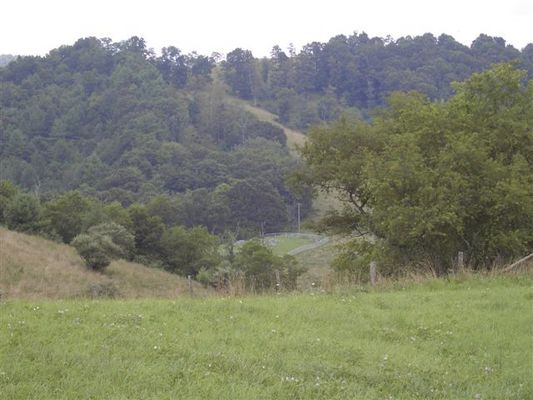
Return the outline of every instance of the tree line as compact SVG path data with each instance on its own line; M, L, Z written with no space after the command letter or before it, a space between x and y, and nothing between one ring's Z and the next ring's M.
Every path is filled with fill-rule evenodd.
M278 46L273 47L270 57L256 59L250 50L238 48L229 53L222 65L224 78L234 94L245 99L254 100L279 116L281 122L303 130L315 124L334 120L344 113L368 118L368 110L385 105L387 96L394 91L419 91L434 100L450 98L454 91L451 82L464 80L474 73L482 71L494 63L516 61L533 77L533 42L519 50L510 45L502 38L480 34L469 47L459 43L452 36L444 34L436 37L429 33L417 37L406 36L395 40L391 38L370 37L364 33L355 33L351 35L338 35L323 43L315 42L307 44L298 52L292 47L286 53Z
M135 203L125 208L118 202L105 203L76 191L63 192L47 200L39 199L35 194L22 191L9 181L0 181L0 224L17 231L38 235L54 240L73 245L85 261L88 267L96 271L103 271L113 259L120 258L134 261L184 276L190 276L207 285L211 285L223 290L238 281L248 290L295 289L297 277L304 271L291 256L279 257L258 241L249 241L237 251L235 247L236 236L231 230L218 235L211 234L206 227L199 225L188 227L174 213L177 204L164 197L157 197L146 204Z

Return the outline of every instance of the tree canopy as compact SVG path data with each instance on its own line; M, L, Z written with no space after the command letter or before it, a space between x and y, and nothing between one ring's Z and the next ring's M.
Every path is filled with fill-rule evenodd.
M299 180L322 190L338 193L346 205L344 210L330 215L325 221L328 225L350 234L356 234L365 238L353 241L338 260L337 267L350 269L367 263L371 258L381 260L385 269L405 265L430 264L438 274L453 266L458 251L465 251L472 267L486 266L496 261L519 255L533 249L533 81L527 79L527 73L511 64L499 64L484 72L474 74L468 80L454 85L456 92L448 101L433 101L418 93L396 93L389 98L388 107L380 112L371 123L342 120L329 126L314 129L302 151L308 167L299 173Z
M19 57L0 69L0 179L10 180L26 191L36 191L47 199L58 193L75 190L108 203L117 201L124 206L148 202L154 197L165 195L183 200L179 223L191 227L200 223L216 234L235 227L231 220L237 221L247 235L260 233L265 218L272 227L280 227L288 221L286 209L294 203L294 197L284 182L284 176L295 163L286 146L286 138L281 128L259 119L230 100L221 84L212 80L213 59L193 53L185 54L173 46L165 47L159 56L146 47L145 39L134 37L116 44L107 39L85 38L53 50L46 57ZM68 242L87 225L81 220L85 205L71 192L49 204L44 212L58 235ZM254 216L251 203L244 208L233 207L230 220L222 210L229 209L230 194L253 181L247 187L261 198L262 203L276 201L270 212L259 221ZM191 197L198 198L201 192L203 202L188 202Z
M391 38L371 37L363 32L350 35L337 35L324 42L314 42L304 45L298 53L292 48L287 54L278 46L273 47L270 57L256 60L248 50L237 49L229 53L224 68L224 77L234 94L246 99L253 99L279 116L283 123L300 128L307 128L315 124L336 120L344 111L357 114L385 104L387 96L394 91L417 91L432 99L445 99L453 94L452 82L466 80L472 73L481 71L496 63L516 60L533 77L533 44L529 44L521 51L506 43L505 39L481 34L468 46L459 43L452 36L444 34L436 37L430 33L412 37Z

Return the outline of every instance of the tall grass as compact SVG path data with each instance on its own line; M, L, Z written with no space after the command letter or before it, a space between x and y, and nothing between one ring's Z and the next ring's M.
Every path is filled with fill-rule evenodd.
M155 297L172 298L188 292L188 284L184 279L164 271L121 260L112 262L103 274L88 270L74 248L38 237L14 232L0 228L0 290L6 298L62 298L103 296L132 298L145 297ZM198 294L206 292L196 283L193 287Z

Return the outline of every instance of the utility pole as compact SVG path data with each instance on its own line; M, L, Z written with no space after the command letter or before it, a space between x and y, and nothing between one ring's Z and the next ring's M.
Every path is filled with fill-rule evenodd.
M298 228L298 233L300 233L300 211L301 203L298 202L297 205L297 212Z

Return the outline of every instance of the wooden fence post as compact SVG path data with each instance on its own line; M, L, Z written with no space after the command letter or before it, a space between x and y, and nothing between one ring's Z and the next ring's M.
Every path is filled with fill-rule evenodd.
M370 281L372 286L375 286L376 282L377 274L376 268L377 270L377 265L375 261L372 261L370 264Z
M461 250L460 252L459 250L458 255L457 263L458 269L463 269L464 267L464 254Z
M280 292L279 291L281 290L281 282L279 269L275 271L276 285L276 291Z
M193 297L193 292L192 279L191 275L188 275L188 287L190 296Z

